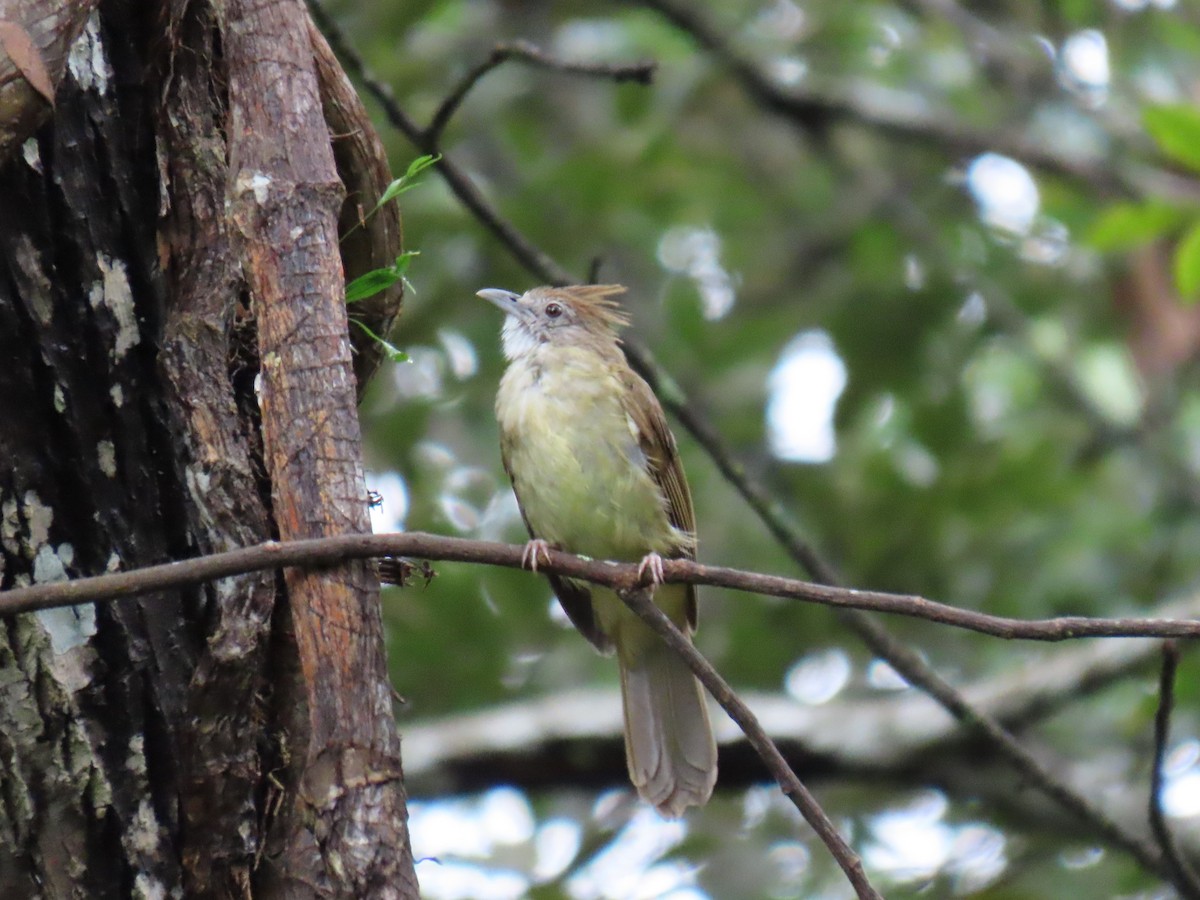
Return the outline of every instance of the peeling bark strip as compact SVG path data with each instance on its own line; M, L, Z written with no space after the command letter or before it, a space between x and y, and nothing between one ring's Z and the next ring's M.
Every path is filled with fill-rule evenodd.
M241 236L243 269L250 286L259 339L264 450L280 538L289 539L369 531L336 222L343 197L322 113L305 9L297 0L252 4L244 0L230 0L226 7L225 47L229 69L230 125L229 205L233 229ZM278 877L290 897L416 897L417 889L407 845L406 817L397 735L391 709L376 584L368 565L360 562L316 572L288 571L286 581L307 698L310 731L299 794L288 795L295 807L278 862Z

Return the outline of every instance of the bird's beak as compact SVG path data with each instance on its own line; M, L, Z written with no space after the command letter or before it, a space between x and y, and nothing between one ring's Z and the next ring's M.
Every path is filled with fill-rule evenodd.
M477 292L477 296L490 302L507 314L511 315L520 316L523 309L518 302L521 295L506 290L490 288L486 288Z

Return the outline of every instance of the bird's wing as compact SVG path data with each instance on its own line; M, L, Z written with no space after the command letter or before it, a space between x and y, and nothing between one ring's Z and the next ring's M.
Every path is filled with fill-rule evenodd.
M674 527L689 535L691 539L678 546L676 556L695 560L696 548L696 529L693 502L674 439L659 401L646 381L630 369L626 368L623 377L625 389L622 393L625 412L636 429L639 447L647 461L648 471L667 499L667 512L669 520ZM696 627L697 615L694 585L687 585L687 619L692 628Z
M597 622L590 591L584 583L545 572L554 593L567 616L578 631L602 653L610 652L613 646L610 638L602 631ZM504 468L510 479L523 521L532 539L538 537L531 525L525 512L518 487L509 464L509 442L502 434L501 443L501 457Z

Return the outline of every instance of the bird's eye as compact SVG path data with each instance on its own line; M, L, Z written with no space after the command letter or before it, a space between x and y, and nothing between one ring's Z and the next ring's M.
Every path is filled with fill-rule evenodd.
M552 318L556 318L562 314L563 310L562 306L556 302L551 302L546 305L545 310L546 315Z

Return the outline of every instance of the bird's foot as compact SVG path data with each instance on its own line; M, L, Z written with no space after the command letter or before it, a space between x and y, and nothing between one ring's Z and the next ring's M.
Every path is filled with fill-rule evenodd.
M532 539L526 543L521 559L522 567L530 570L535 573L538 571L539 559L546 563L550 562L548 552L551 548L550 544L542 539Z
M662 584L664 580L663 559L657 552L651 552L642 559L637 568L638 582L648 582L652 588Z

